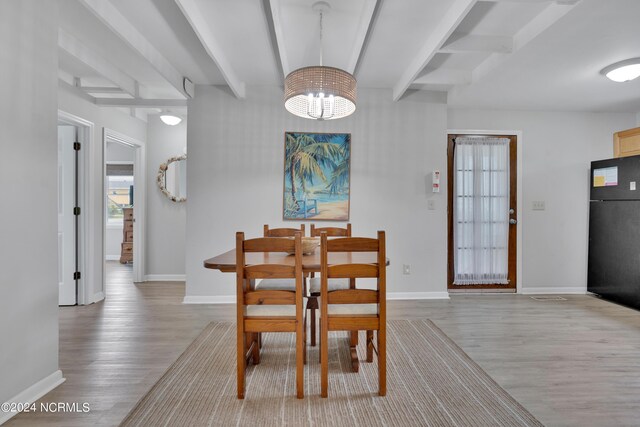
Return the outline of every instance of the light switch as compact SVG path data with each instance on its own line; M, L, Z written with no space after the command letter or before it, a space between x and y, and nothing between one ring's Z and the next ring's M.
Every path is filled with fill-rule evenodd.
M545 201L533 201L532 204L532 210L545 210Z
M631 181L630 184L630 189L631 191L635 191L636 189L636 183L635 181Z

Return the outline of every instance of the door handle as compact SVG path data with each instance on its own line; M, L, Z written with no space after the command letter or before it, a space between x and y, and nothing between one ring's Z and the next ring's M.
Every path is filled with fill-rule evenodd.
M517 224L517 220L512 218L513 219L509 219L509 224L513 225Z

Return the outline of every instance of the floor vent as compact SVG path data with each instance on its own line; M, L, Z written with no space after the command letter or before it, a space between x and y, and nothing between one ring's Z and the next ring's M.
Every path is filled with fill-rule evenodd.
M559 296L531 296L531 299L538 301L566 301L567 299L563 297Z

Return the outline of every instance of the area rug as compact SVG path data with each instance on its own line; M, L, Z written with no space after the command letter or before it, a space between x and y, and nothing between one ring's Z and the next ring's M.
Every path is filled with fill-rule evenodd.
M247 368L245 400L236 399L235 344L235 323L211 323L206 328L131 411L121 425L130 426L294 426L302 425L344 426L541 426L539 422L492 379L430 320L394 320L388 322L388 356L387 397L377 396L377 362L364 363L365 349L361 338L358 350L361 362L359 373L350 372L347 333L332 333L330 337L329 398L320 398L320 371L318 347L308 347L308 362L305 368L305 398L300 400L295 397L295 337L291 333L264 333L261 364Z

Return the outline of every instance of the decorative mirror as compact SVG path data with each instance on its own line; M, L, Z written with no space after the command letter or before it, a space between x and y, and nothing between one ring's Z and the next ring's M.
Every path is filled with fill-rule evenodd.
M157 184L163 194L173 202L185 202L187 197L186 176L187 167L186 163L187 155L183 154L184 155L174 156L170 158L164 163L160 165L157 178Z

